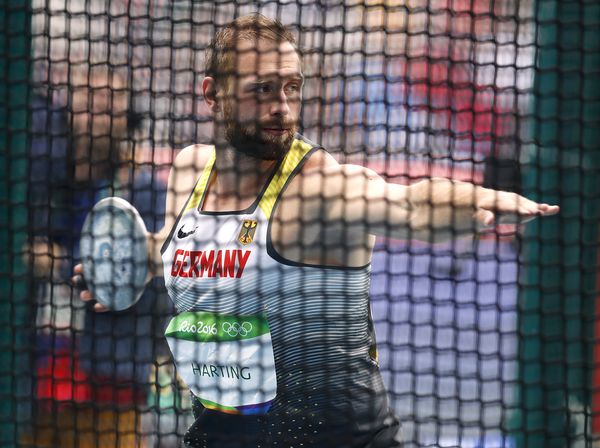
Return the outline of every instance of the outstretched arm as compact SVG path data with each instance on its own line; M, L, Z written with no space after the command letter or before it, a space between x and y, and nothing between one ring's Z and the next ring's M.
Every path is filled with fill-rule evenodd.
M466 182L437 178L420 181L408 186L387 182L374 172L364 167L352 165L339 165L328 172L325 191L331 205L329 219L336 220L343 219L344 223L351 226L362 225L366 233L400 239L415 239L431 242L439 242L458 237L472 235L482 228L491 226L500 216L507 215L514 221L523 223L536 217L557 214L560 207L537 203L517 194L489 189Z

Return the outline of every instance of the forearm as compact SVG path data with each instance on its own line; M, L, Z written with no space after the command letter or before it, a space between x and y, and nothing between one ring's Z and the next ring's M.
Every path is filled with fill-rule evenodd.
M471 183L439 178L420 181L408 186L387 182L371 170L350 165L344 165L328 174L324 190L327 210L326 221L330 227L342 224L351 232L401 239L416 239L428 242L437 242L460 237L472 236L482 229L488 227L501 220L521 224L540 216L548 216L558 213L560 207L547 204L539 204L515 193L489 189ZM320 186L316 181L312 186L315 190Z
M481 225L476 218L480 198L482 194L489 194L490 190L470 183L440 178L434 178L418 182L408 187L407 196L410 210L409 215L409 226L413 239L435 242L445 241L453 238L473 235L480 229Z
M479 208L481 197L494 196L494 191L469 183L440 178L427 179L408 186L386 182L374 173L364 170L350 177L347 173L342 195L343 201L337 200L334 195L337 191L332 187L331 192L333 206L328 207L330 220L335 221L340 215L348 226L365 226L366 233L398 239L415 239L430 242L444 241L459 236L473 235L480 226L477 219L482 218Z

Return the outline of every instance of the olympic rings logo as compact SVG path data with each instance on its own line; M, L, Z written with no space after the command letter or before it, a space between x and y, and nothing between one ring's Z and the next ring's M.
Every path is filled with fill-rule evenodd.
M245 321L241 324L237 322L232 323L228 322L224 322L222 325L222 330L227 333L231 337L240 336L244 337L249 334L253 327L250 322Z

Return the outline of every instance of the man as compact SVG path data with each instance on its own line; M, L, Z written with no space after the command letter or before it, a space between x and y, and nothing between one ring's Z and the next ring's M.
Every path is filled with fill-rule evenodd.
M206 104L215 116L214 146L197 145L183 149L174 163L168 186L166 226L161 232L149 235L151 264L156 274L163 267L167 288L179 313L165 331L180 373L194 394L196 420L184 438L189 447L311 446L316 447L400 447L398 420L391 411L377 363L368 298L370 264L375 235L430 241L474 233L479 226L490 226L499 212L527 218L558 213L558 207L536 203L511 193L498 192L464 183L435 178L408 186L389 184L365 167L339 164L330 154L297 134L302 96L303 79L300 58L293 36L280 24L257 14L235 20L216 35L207 55L206 74L202 87ZM89 291L81 292L82 300L94 299Z

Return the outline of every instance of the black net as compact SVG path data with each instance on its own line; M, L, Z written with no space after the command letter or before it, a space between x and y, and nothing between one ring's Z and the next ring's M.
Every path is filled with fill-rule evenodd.
M3 349L1 442L9 446L69 447L438 446L442 447L591 446L596 222L596 170L598 99L590 76L598 73L599 8L591 3L523 0L409 0L260 2L78 1L32 0L29 4L2 7L3 30L2 82L5 100L0 128L6 149L3 168L7 176L2 201L12 219L0 221L7 254L2 271ZM536 201L563 205L561 216L540 218L524 227L514 211L527 215L539 210L515 195L493 193L481 187L522 194ZM129 305L119 285L133 270L144 277L148 267L150 281ZM87 216L96 202L111 197L127 199L137 213L115 208ZM147 241L119 219L137 214L150 235ZM149 261L131 254L132 240L148 244ZM84 275L72 283L73 269L83 261Z

